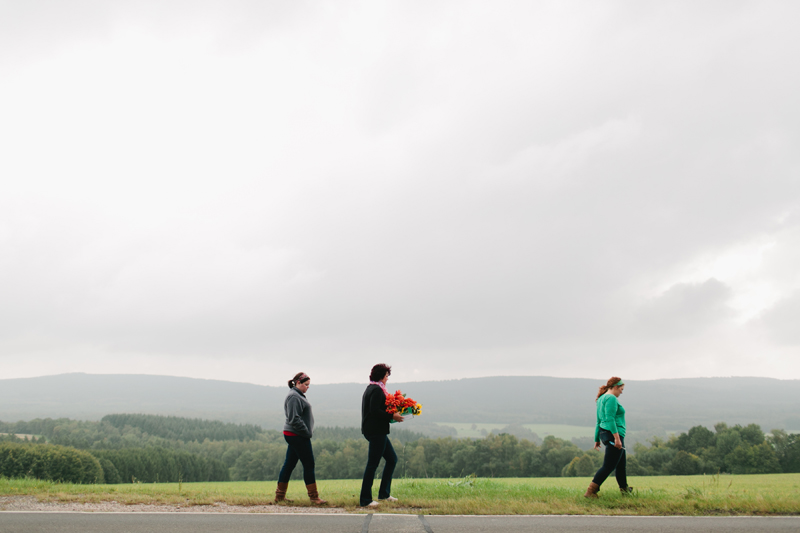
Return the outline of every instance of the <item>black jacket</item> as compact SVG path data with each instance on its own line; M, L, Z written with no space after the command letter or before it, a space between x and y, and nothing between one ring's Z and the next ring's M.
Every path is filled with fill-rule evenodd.
M362 423L361 430L363 435L385 435L390 433L389 426L393 416L386 412L386 396L381 387L377 385L369 385L364 392L362 399Z

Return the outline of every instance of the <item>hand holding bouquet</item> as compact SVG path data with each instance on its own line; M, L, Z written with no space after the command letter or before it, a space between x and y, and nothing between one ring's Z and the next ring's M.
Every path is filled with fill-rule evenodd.
M410 415L417 416L421 414L421 405L414 400L405 396L402 392L398 390L393 394L386 395L386 412L390 414L398 413L402 416ZM396 422L393 420L389 422Z

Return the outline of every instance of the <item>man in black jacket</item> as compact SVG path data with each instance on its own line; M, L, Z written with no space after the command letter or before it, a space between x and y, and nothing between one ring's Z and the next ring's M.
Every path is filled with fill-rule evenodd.
M378 364L371 369L370 382L362 397L362 433L369 442L368 460L364 475L360 497L360 505L367 507L376 507L380 504L372 499L372 485L381 458L386 459L378 495L379 500L392 501L398 501L391 494L391 484L393 472L397 462L397 456L389 438L389 426L391 419L401 423L404 419L399 413L389 414L386 410L386 398L388 394L385 387L391 372L391 367L384 364Z

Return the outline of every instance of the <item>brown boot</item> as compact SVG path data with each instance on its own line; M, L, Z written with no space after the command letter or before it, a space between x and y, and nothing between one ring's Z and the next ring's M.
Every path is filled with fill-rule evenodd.
M631 487L620 487L620 490L623 495L627 496L632 494L633 492L633 488Z
M285 498L288 487L288 483L284 483L278 482L276 491L275 502L279 502L284 501L291 503L292 501Z
M599 485L593 482L591 482L585 494L584 493L584 497L589 498L598 498L598 493L600 489Z
M307 491L312 504L318 505L322 505L327 503L327 501L320 499L316 483L306 485Z

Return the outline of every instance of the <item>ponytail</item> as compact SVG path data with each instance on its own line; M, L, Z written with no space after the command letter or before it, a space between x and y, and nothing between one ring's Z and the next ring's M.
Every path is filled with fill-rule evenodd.
M298 372L292 379L287 382L290 389L294 388L298 383L303 383L311 379L303 372Z
M621 382L621 378L617 377L611 377L606 384L600 387L596 399L596 401L604 394L610 389Z

